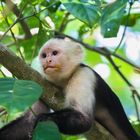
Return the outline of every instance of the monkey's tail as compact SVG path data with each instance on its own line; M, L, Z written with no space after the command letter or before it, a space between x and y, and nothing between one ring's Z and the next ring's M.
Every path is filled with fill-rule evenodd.
M97 92L96 94L97 104L96 102L97 107L95 115L95 119L100 123L108 130L118 139L116 140L140 140L140 138L135 131L131 125L126 115L121 103L119 99L106 83L99 77L98 78L98 82L97 88L95 92Z

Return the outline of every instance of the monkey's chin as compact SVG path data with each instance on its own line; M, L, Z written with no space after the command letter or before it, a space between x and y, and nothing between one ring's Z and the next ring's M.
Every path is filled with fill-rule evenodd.
M58 71L58 68L53 67L55 68L49 67L51 68L46 68L44 71L44 73L48 74L52 74Z

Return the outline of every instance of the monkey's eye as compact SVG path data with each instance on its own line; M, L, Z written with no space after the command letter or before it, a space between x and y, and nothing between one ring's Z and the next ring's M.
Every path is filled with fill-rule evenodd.
M54 55L54 56L58 54L58 51L54 51L53 50L52 55Z
M42 55L42 58L46 58L46 53L42 53L41 57Z

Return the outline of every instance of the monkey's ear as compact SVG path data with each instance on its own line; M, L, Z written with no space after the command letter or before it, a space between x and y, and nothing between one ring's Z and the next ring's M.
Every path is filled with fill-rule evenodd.
M84 51L80 44L76 43L76 53L75 51L76 54L75 55L81 60L83 60L84 56L85 56Z
M66 37L63 39L68 42L73 42L70 38Z
M72 41L71 39L67 38L63 39L68 43L69 43L70 47L74 48L72 49L74 56L75 57L80 60L84 60L83 59L85 55L84 56L84 51L80 44Z

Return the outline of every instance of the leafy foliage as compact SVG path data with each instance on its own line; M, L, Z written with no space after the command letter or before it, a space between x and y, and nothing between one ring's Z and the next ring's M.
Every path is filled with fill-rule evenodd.
M101 13L100 7L95 5L97 4L95 3L91 3L87 1L82 1L76 0L72 1L68 0L61 0L61 1L68 11L76 17L87 24L89 27L93 27L94 26L98 23Z
M38 123L36 128L35 129L34 135L33 136L33 140L62 140L61 137L61 136L58 129L57 125L53 122L51 121L46 121L48 122L44 121L46 122L40 122Z
M102 10L100 1L96 1L92 2L89 0L90 1L76 0L73 1L69 0L61 0L61 1L69 12L79 19L84 22L90 27L96 27L100 22L101 26L101 32L104 37L113 37L117 36L117 33L119 29L121 22L122 17L124 16L127 0L123 0L115 1L115 2L110 4L106 6L105 6Z
M6 109L9 114L9 115L14 114L18 112L22 112L30 106L36 101L38 100L42 92L42 88L36 83L32 81L22 80L18 80L10 78L1 78L0 81L0 106L6 108Z
M122 1L120 0L116 1L115 2L110 4L111 5L108 5L104 8L103 13L101 19L101 31L104 37L113 37L117 36L118 31L121 23L121 20L125 13L125 10L124 10L126 6L127 2L127 0Z

